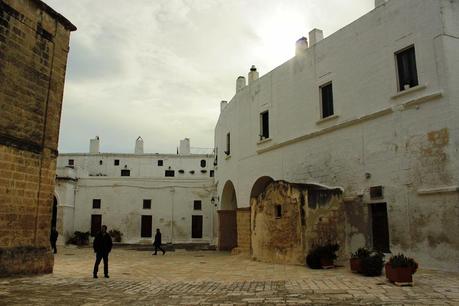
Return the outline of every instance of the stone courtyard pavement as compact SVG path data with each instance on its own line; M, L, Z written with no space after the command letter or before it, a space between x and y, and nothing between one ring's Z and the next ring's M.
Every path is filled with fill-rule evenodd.
M459 273L419 270L415 275L415 287L398 287L387 282L384 277L370 278L350 273L346 268L340 268L328 270L313 270L300 266L278 265L255 262L242 255L232 256L227 253L210 251L182 251L170 252L165 255L152 256L150 252L121 249L114 249L110 257L110 279L104 279L102 273L97 280L92 278L93 254L89 248L61 248L55 258L55 267L54 274L41 276L0 278L0 305L212 305L410 305L459 305Z

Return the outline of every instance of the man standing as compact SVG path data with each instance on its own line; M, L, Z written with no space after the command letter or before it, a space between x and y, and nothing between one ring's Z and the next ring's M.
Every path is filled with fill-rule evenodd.
M110 236L107 232L107 226L102 225L101 230L96 236L94 240L93 247L96 254L96 259L93 272L93 277L97 279L98 267L103 258L104 268L104 277L109 279L108 270L108 256L112 248L112 240Z
M155 251L152 255L157 255L157 251L158 249L162 251L164 256L165 253L165 250L161 248L161 242L162 244L161 237L161 233L159 228L157 228L156 231L154 242L153 244Z
M52 227L50 235L50 241L52 249L53 249L53 253L55 254L57 253L57 249L56 244L58 237L58 233L55 227Z

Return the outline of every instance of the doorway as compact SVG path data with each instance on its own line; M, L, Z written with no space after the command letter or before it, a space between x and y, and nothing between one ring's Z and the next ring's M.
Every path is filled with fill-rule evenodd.
M389 229L388 220L387 207L386 203L378 203L374 204L370 204L371 219L372 229L372 235L373 249L385 253L390 253Z
M193 215L192 218L192 238L202 238L203 217L204 216L198 215Z
M151 238L152 236L152 216L150 215L142 215L141 218L141 237L144 238Z
M102 215L98 214L96 215L91 215L91 236L96 236L99 231L100 233L102 222Z

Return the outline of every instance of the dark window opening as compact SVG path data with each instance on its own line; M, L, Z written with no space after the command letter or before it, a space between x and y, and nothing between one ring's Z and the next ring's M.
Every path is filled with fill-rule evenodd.
M322 118L326 118L331 116L334 114L333 103L333 96L332 83L330 83L320 87L321 95L322 116Z
M269 113L270 112L266 111L260 114L260 140L266 139L269 138Z
M410 88L418 85L418 78L416 64L415 50L414 45L410 47L397 53L396 54L397 65L399 85L399 91L403 91Z
M148 238L152 237L152 216L150 215L142 215L141 218L141 237L144 238Z
M210 170L210 171L209 175L210 173L210 177L214 177L214 170Z
M126 169L122 169L121 172L121 176L130 176L130 170Z
M115 166L119 166L120 162L120 161L116 159L115 161L114 159L114 164Z
M93 199L92 208L95 209L100 209L101 207L101 199Z
M99 162L99 165L103 165L103 161L101 159Z
M231 138L230 133L227 133L226 138L226 151L224 152L226 155L230 155L231 151L231 146L230 141L231 143Z
M193 209L196 210L202 210L202 204L201 200L195 200L193 204Z
M143 209L151 209L151 199L144 199L143 202Z
M163 160L158 160L157 163L158 166L163 166Z
M202 233L203 217L201 216L193 215L192 218L192 238L202 238Z
M173 170L165 170L165 176L168 177L174 177L175 175L175 171Z
M275 214L276 218L281 218L282 216L282 206L280 205L276 205L275 208Z
M206 167L206 160L201 160L200 163L201 167L204 168Z
M376 204L370 204L371 219L372 225L372 235L373 249L381 252L388 253L390 252L389 237L389 227L388 222L387 207L386 203L380 203Z
M383 198L383 187L381 186L373 186L375 187L370 187L370 198L373 199L379 199Z
M70 166L74 166L74 160L73 159L69 159L68 161L68 165Z

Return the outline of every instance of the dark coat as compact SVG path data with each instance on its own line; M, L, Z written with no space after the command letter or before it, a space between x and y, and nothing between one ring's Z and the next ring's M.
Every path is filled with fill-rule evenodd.
M109 234L107 232L105 235L100 232L96 235L93 245L94 252L98 253L99 254L109 254L112 248L112 240Z
M57 230L51 230L50 239L51 242L56 242L58 238L58 234Z
M155 235L155 237L153 245L160 246L161 246L162 242L161 233L159 232L158 231Z

